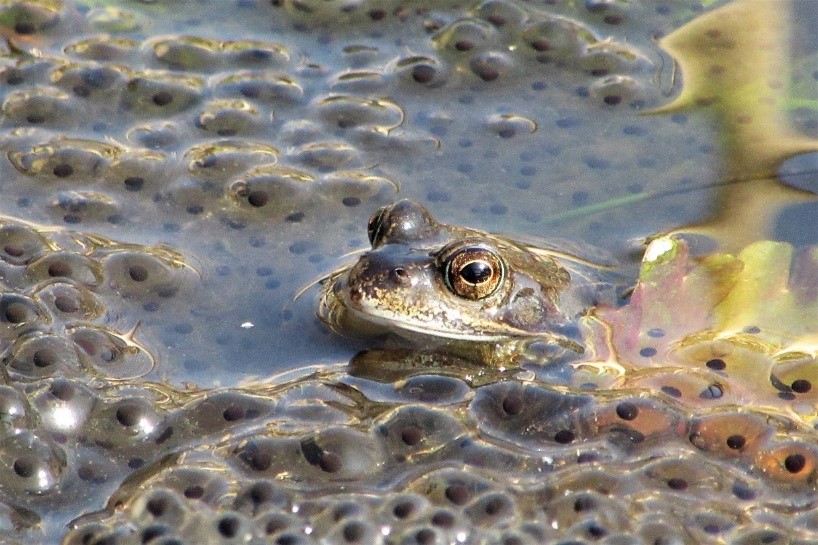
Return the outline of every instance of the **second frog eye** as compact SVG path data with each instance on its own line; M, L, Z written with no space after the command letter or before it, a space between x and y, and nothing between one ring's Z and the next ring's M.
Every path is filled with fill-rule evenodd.
M381 207L380 209L376 210L370 218L367 227L367 233L371 246L374 248L379 244L382 233L383 227L382 225L384 216L388 208L389 207Z
M487 297L496 291L503 279L505 273L502 261L497 254L485 248L477 247L467 247L456 251L448 256L443 262L443 273L447 287L455 294L466 299L475 300Z

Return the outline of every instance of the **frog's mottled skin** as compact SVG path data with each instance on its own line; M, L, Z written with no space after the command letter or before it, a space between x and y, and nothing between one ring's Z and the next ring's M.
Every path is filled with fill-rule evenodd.
M325 283L318 316L338 333L354 336L370 336L391 333L409 340L417 347L437 350L442 348L467 358L503 362L523 345L538 341L582 352L575 321L595 303L584 260L566 255L561 259L556 252L537 249L482 231L444 224L435 220L426 208L412 201L404 200L377 211L370 222L370 237L374 247L352 265L335 272ZM462 248L472 248L499 257L499 283L494 291L483 298L473 299L457 295L446 280L446 260Z

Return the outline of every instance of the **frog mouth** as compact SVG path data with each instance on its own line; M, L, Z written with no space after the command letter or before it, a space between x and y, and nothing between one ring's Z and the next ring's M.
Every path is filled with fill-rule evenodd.
M433 321L419 321L407 320L403 314L382 309L367 308L361 305L359 297L353 295L347 283L345 270L337 272L326 279L319 302L318 317L335 332L345 336L368 337L391 333L420 344L433 340L451 342L472 342L476 343L501 342L524 338L540 338L547 334L531 332L507 326L503 331L491 332L479 332L471 328L467 331L451 327L433 327Z
M345 269L333 273L325 279L317 313L320 320L335 332L346 337L378 339L383 339L394 336L410 343L418 348L427 349L461 344L479 346L494 345L498 347L510 343L529 343L543 341L580 354L584 353L584 348L576 341L553 331L533 332L519 329L509 326L503 331L493 333L463 332L453 328L439 329L430 326L432 322L416 323L407 319L400 313L391 313L382 309L378 314L360 306L350 292Z

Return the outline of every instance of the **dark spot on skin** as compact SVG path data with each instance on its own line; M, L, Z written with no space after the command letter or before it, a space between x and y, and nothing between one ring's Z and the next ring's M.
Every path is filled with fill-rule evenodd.
M484 509L484 513L488 516L495 516L503 511L503 507L507 504L499 497L495 497L490 499L485 504Z
M495 26L501 27L507 23L506 19L502 15L496 14L492 14L487 16L486 20Z
M168 532L168 529L163 526L158 525L154 525L148 527L143 531L141 539L141 543L148 543L158 538Z
M667 482L668 487L674 490L680 491L685 490L688 486L687 480L680 478L669 478Z
M19 71L14 69L7 72L6 83L10 85L19 85L25 81L23 74Z
M238 532L240 525L238 518L228 516L223 518L218 522L217 527L218 530L221 535L226 538L230 538L235 537Z

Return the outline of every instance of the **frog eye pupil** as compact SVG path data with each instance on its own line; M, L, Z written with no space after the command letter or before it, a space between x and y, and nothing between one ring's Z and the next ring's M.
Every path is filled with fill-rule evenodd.
M479 284L488 281L491 277L493 273L491 265L484 261L473 261L464 265L459 272L460 277L465 281L471 284Z

